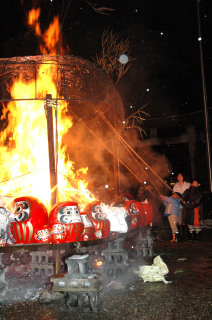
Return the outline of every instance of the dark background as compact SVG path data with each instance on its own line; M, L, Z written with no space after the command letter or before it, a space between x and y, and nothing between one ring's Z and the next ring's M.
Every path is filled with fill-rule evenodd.
M132 66L128 72L120 81L117 86L124 103L126 117L145 105L144 111L148 114L143 124L148 136L149 129L157 126L159 135L163 137L179 135L185 133L187 126L195 125L198 136L196 148L197 175L202 177L206 186L208 178L205 136L205 125L200 58L198 35L197 0L128 0L124 1L114 0L87 1L81 0L40 0L34 1L0 0L0 28L1 32L0 51L0 57L26 56L39 54L38 41L33 32L26 24L26 17L29 9L40 7L41 13L40 20L42 31L46 30L55 15L60 15L60 19L63 23L62 28L63 41L70 46L70 54L83 57L92 61L101 50L101 39L103 31L109 27L115 32L119 34L121 39L128 39L131 45ZM207 94L207 102L210 126L211 128L211 76L212 72L211 59L211 41L212 19L211 0L203 0L199 2L202 39L203 57ZM189 177L191 176L189 161L188 149L186 145L166 146L154 147L158 152L165 153L170 161L174 171L182 171ZM107 7L115 10L111 11L104 10L105 14L98 13L94 9Z

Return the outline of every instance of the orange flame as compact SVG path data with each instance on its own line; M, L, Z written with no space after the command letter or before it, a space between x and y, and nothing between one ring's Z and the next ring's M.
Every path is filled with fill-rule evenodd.
M35 33L39 38L42 37L42 40L40 44L40 50L41 54L57 55L58 53L58 43L62 41L62 36L60 33L60 31L59 16L54 17L53 21L43 35L43 37L41 33L39 21L40 15L40 8L36 9L32 9L29 13L28 20L28 24L34 29ZM60 54L64 54L67 52L68 48L64 49L64 48L60 46Z
M13 79L13 85L8 89L13 99L21 99L21 101L12 101L3 106L3 112L1 120L7 119L8 123L7 127L1 132L0 141L1 164L0 177L0 195L10 195L14 197L29 195L35 196L39 199L50 209L51 192L50 188L49 167L48 150L47 127L44 105L44 101L31 100L35 93L34 81L25 81L20 74L19 79ZM95 198L87 189L87 182L79 178L79 174L84 176L87 172L87 168L82 169L75 173L75 163L67 159L67 151L65 146L62 146L62 138L73 125L71 118L66 116L68 105L64 100L60 105L55 106L57 110L58 126L58 196L58 201L73 200L83 204L95 200ZM51 93L54 100L57 96L56 80L57 74L57 66L49 64L41 64L38 74L37 87L38 97L43 97L47 94ZM40 46L43 54L47 47L50 54L56 54L55 49L59 40L59 27L58 18L55 18L48 30L44 33L43 40L44 46ZM37 35L41 37L41 30L38 22L40 14L40 9L36 10L32 9L29 14L28 23L34 28Z
M32 9L29 13L28 18L28 24L34 28L36 35L40 37L41 36L41 32L39 23L38 20L39 22L40 12L40 8L36 9Z
M102 260L95 259L94 262L95 260L96 267L101 267L103 264Z

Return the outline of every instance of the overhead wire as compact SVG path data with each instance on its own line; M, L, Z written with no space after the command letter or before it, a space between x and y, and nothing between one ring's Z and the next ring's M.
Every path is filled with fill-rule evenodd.
M204 111L202 110L198 110L196 111L195 111L183 114L178 114L166 116L161 117L157 117L149 119L145 119L145 121L152 121L157 120L168 119L172 118L183 117L194 114L201 113ZM209 107L208 110L212 109L212 107Z

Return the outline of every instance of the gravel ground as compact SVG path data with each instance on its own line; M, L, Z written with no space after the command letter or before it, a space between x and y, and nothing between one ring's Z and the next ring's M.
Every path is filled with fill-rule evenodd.
M202 241L199 243L188 242L172 243L168 240L154 243L154 257L159 254L170 270L165 279L173 282L166 284L159 282L145 282L134 273L134 270L138 270L138 265L151 265L154 258L138 259L132 262L132 266L127 272L122 279L115 281L109 286L103 289L101 296L101 300L100 311L96 313L90 312L74 312L69 310L64 302L58 302L45 304L41 304L37 301L30 301L22 303L18 303L4 304L0 306L0 320L32 320L36 319L47 320L66 320L70 319L83 320L97 319L112 320L183 320L208 320L212 319L212 229L202 231Z

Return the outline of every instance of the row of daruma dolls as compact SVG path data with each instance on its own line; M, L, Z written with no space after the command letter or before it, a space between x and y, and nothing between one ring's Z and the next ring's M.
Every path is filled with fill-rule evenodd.
M70 201L61 202L54 205L48 215L46 207L41 201L34 197L30 196L26 197L20 197L13 200L10 205L10 209L1 207L1 210L5 209L7 213L8 221L6 228L6 239L0 239L0 245L5 246L8 244L26 244L41 243L54 244L85 241L107 238L117 232L115 227L111 228L113 222L110 218L110 214L106 216L101 210L101 203L98 201L90 202L85 209L81 213L77 203ZM124 209L124 218L127 228L122 229L122 232L127 232L133 229L147 225L152 221L153 213L151 206L145 203L141 203L127 198L123 198L123 203L116 209L116 213L119 219ZM120 232L119 228L116 229Z

